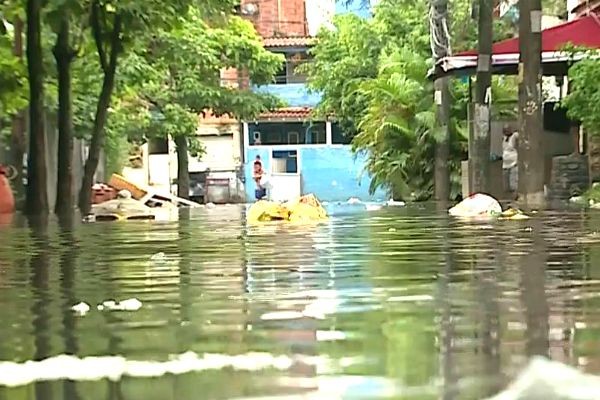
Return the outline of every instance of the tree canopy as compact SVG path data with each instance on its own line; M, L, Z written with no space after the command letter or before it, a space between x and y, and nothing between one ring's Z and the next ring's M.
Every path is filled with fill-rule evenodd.
M322 99L316 110L317 116L334 115L346 134L352 138L355 151L366 152L369 158L366 170L373 177L371 191L381 187L389 189L395 197L426 199L432 194L434 147L437 133L434 125L433 85L427 78L427 70L432 66L428 15L429 3L406 0L382 0L376 8L372 19L364 19L351 14L336 17L334 23L335 29L320 31L316 45L312 50L314 62L307 65L310 89L322 94ZM465 82L454 81L451 88L453 103L450 128L452 137L450 169L453 173L453 196L459 193L460 160L465 157L468 86ZM449 5L451 17L450 22L451 47L456 50L472 49L476 44L476 24L472 20L471 2L467 0L451 0ZM500 99L508 95L516 95L516 86L509 80L495 80L494 97ZM497 21L495 28L496 39L503 39L513 34L510 25L503 21Z

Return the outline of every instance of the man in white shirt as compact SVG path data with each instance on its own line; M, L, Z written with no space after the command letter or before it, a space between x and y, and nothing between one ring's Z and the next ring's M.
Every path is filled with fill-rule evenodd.
M508 125L505 125L503 129L504 138L503 139L503 153L502 157L503 161L503 170L506 190L516 197L518 185L518 141L519 137L518 132L513 131Z

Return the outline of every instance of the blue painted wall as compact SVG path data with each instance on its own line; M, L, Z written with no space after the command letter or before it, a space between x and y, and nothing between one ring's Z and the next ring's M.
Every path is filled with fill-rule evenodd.
M306 84L300 83L293 84L275 84L260 86L256 86L253 90L259 93L265 93L277 96L285 102L286 106L295 107L314 107L321 101L321 95L318 93L309 93Z
M365 163L365 156L357 156L351 152L351 146L332 145L334 146L285 146L285 150L297 150L300 162L300 171L302 178L302 194L314 193L320 200L332 202L337 201L345 201L354 196L364 201L384 201L387 197L385 191L380 190L374 195L369 194L370 177L362 171ZM247 201L254 201L254 194L255 186L252 179L253 165L256 155L261 155L264 170L270 173L271 169L270 160L270 152L274 149L269 146L258 146L248 148L245 169ZM278 145L275 150L284 149Z

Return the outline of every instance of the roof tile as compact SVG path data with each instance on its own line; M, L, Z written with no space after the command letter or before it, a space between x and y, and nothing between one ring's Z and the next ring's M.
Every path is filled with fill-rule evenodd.
M268 48L287 47L298 47L309 46L313 44L315 39L314 37L271 37L269 38L263 38L263 42L264 46Z

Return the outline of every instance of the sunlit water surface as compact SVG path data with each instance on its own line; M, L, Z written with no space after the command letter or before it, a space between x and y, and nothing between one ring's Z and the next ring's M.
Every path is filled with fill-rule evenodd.
M84 399L155 400L276 398L281 399L483 399L500 391L527 363L530 356L540 354L590 373L600 374L600 264L593 234L600 216L575 211L542 213L527 221L470 223L452 220L434 206L389 207L377 210L360 205L330 205L331 221L320 225L246 227L244 206L226 206L189 212L177 222L77 224L70 230L51 222L47 229L28 229L22 220L0 228L0 361L20 363L32 360L56 360L44 370L40 365L0 364L0 399ZM97 306L107 300L120 301L133 298L143 304L137 311L98 310ZM81 316L70 308L83 301L91 306L90 311ZM68 362L51 358L63 354L78 356Z

